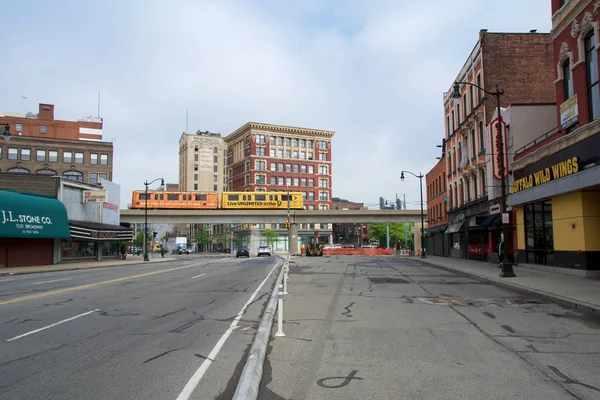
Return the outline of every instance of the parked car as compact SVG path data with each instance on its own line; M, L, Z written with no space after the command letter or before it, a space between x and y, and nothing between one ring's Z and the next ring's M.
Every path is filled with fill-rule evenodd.
M239 249L238 247L236 254L236 258L238 258L242 256L249 257L250 257L249 253L249 249L246 247L240 247Z
M271 251L270 247L262 245L258 247L258 252L257 256L259 257L263 255L271 256Z

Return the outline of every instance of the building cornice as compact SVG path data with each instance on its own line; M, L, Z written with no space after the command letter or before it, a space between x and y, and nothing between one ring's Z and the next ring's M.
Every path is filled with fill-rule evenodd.
M572 21L588 6L592 3L593 0L569 0L560 9L556 11L552 17L552 39L554 40L568 27L575 29L572 25ZM600 0L595 0L599 7L594 6L595 13L597 13L600 6Z
M327 138L331 138L335 133L334 131L330 131L313 129L296 127L269 124L253 122L248 122L224 138L227 143L231 142L249 132L254 131L263 131L267 133L296 134L301 135Z
M49 138L33 136L25 136L11 135L9 141L3 144L10 145L11 143L18 144L32 142L37 142L53 144L79 144L85 146L108 147L113 148L113 142L94 141L82 140L76 140L57 138Z

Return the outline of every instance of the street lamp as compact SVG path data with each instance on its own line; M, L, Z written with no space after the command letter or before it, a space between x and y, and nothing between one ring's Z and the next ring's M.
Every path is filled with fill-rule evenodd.
M148 217L147 213L148 209L148 186L157 181L161 179L161 187L164 187L164 178L157 178L150 182L144 182L145 188L145 224L144 231L143 250L144 254L143 261L149 261L148 252L147 237L148 229L147 231L148 225Z
M505 169L509 166L505 166L504 151L504 142L502 134L502 122L500 98L504 93L504 90L499 88L496 84L496 90L492 92L470 82L454 82L452 97L456 103L459 103L461 98L460 91L460 85L464 84L472 86L490 95L495 96L497 101L498 127L498 139L500 163L502 214L507 213L507 201L505 177ZM501 263L501 270L500 277L516 277L513 270L512 260L508 259L507 255L509 254L507 242L512 249L512 227L508 224L502 224L504 246L504 257Z
M420 180L420 185L421 207L421 247L422 245L421 254L421 258L427 258L425 254L424 245L424 218L423 199L422 180L424 176L421 172L419 175L417 175L408 171L401 171L401 173L400 180L403 182L405 178L404 175L405 172L412 175Z

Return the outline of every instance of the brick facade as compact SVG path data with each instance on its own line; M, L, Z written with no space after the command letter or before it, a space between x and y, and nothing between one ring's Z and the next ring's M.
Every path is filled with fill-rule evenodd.
M437 226L447 224L447 210L446 206L447 202L446 196L447 192L446 187L446 160L444 155L438 162L426 175L427 209L428 209L427 218L429 228L433 228Z
M59 180L43 175L30 174L28 175L18 175L11 173L0 173L0 188L23 192L45 195L46 196L57 197L58 191Z

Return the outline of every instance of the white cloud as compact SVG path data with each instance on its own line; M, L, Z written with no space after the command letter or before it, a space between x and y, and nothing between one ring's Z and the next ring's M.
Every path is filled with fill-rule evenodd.
M162 176L170 182L178 182L178 140L185 127L186 108L190 116L190 131L207 130L228 134L249 120L337 131L333 141L334 196L376 204L380 195L390 200L406 191L408 202L419 201L419 180L407 178L401 185L398 175L402 169L426 173L436 162L443 131L442 91L447 90L477 40L480 27L495 31L549 31L550 17L546 0L506 1L500 6L484 0L416 2L382 1L235 1L179 1L167 2L64 2L58 12L54 9L35 11L28 29L12 29L17 23L8 27L4 81L0 109L20 111L23 107L21 96L28 95L31 109L39 102L55 103L57 117L70 120L95 113L97 89L102 89L101 113L105 121L105 140L115 139L115 180L122 185L122 202L127 205L130 190L142 188L144 180ZM8 19L16 22L36 1L9 6Z

